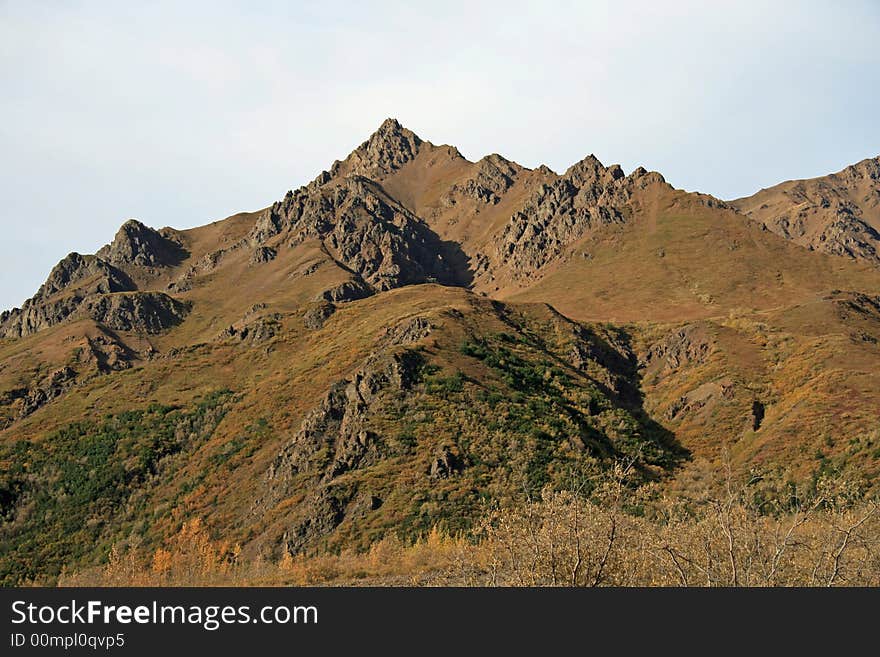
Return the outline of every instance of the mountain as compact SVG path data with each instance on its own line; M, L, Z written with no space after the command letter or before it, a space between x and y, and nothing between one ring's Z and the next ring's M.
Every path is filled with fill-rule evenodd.
M833 174L808 180L789 181L760 191L753 196L732 201L731 205L764 225L770 230L809 249L848 257L880 266L880 157L864 160Z
M543 166L532 170L494 154L471 163L452 146L434 145L390 119L349 155L266 208L188 230L155 229L130 219L96 255L69 254L23 307L0 314L0 576L5 584L49 576L105 560L112 544L135 535L146 546L158 545L188 518L202 518L214 533L241 544L243 553L277 560L281 555L366 547L390 532L413 537L439 524L454 532L468 527L485 504L601 476L620 460L633 464L634 479L674 493L700 487L700 472L728 454L738 467L758 468L779 492L836 468L871 488L880 463L876 409L880 406L880 269L868 257L846 258L805 248L743 204L673 189L659 173L606 166L590 155L560 175ZM834 199L871 197L867 181L837 174ZM779 191L758 204L783 208L800 197ZM865 208L858 221L875 221Z

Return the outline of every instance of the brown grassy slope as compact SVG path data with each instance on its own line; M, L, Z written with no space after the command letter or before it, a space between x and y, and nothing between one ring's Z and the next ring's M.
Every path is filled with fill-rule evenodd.
M872 268L821 255L808 253L747 221L732 211L706 207L692 195L657 186L647 191L629 224L609 228L572 246L563 261L529 289L502 291L501 298L547 301L571 318L604 321L664 321L723 316L733 310L761 310L812 299L835 288L880 291L880 275Z
M496 155L487 156L476 162L467 161L456 150L446 146L434 146L426 141L417 157L412 161L382 179L383 187L428 223L442 238L458 242L467 254L472 255L484 250L499 232L512 213L522 207L528 197L539 185L556 176L550 172L531 170ZM500 194L497 203L486 203L470 197L459 191L471 181L477 180L483 168L497 162L511 170L512 186Z
M875 315L854 323L838 314L838 303L829 298L790 308L675 325L646 326L637 331L637 342L643 365L642 385L648 410L677 436L699 461L718 462L726 449L738 464L775 471L779 477L801 482L828 468L846 471L849 478L873 487L880 462L880 446L876 410L880 405L880 347L880 322ZM763 417L756 430L753 404L760 403Z
M506 423L529 412L512 400L525 393L523 404L534 394L512 391L496 371L459 352L459 346L473 335L489 337L504 332L525 336L509 323L524 322L553 342L555 315L543 307L525 308L500 317L490 304L460 290L419 285L350 304L333 316L323 328L294 344L273 343L272 366L259 362L260 374L221 426L235 431L255 417L266 417L273 437L246 461L237 463L229 476L251 483L246 488L217 477L189 497L194 513L211 513L215 519L226 519L252 539L251 549L277 549L279 539L295 550L326 540L335 546L362 545L392 529L402 531L423 530L439 520L465 522L480 495L503 499L522 487L520 468L544 467L530 464L534 448L532 430L556 431L545 424L549 417L533 417L523 438L516 430L487 426L488 417ZM322 466L297 474L293 480L267 479L267 472L282 452L281 447L297 434L305 409L314 408L333 381L350 378L371 354L383 357L400 349L384 346L388 330L415 317L424 319L437 328L419 344L422 358L438 371L428 375L428 388L378 391L379 406L368 406L363 428L377 437L359 465L336 474ZM561 476L567 460L590 454L575 433L560 435L555 458ZM433 461L446 452L464 469L452 477L430 477ZM536 346L517 342L514 348L530 363L552 362L568 368ZM330 455L321 456L325 447L316 446L315 458L350 459L353 446L329 441ZM592 389L589 380L572 372L572 400ZM616 432L625 415L609 410L607 431ZM480 396L494 391L499 397L488 407ZM596 427L603 426L602 411L596 411ZM360 422L359 418L347 415L342 424ZM371 510L372 497L381 501L379 507ZM327 527L314 529L317 522L327 522ZM342 513L339 526L332 517Z
M253 218L237 215L225 221L181 233L182 240L192 256L175 268L139 272L141 289L166 290L169 284L177 284L174 297L191 305L192 310L182 324L159 334L148 334L137 331L113 331L109 333L136 369L119 373L119 377L141 378L141 365L153 362L156 371L178 367L172 355L177 351L197 353L206 349L204 345L218 343L224 330L232 326L239 328L264 321L274 322L278 313L294 313L299 317L320 292L350 279L351 274L341 269L316 243L306 242L293 249L283 248L275 260L253 264L250 250L239 246L241 235L250 229ZM81 354L88 352L88 339L108 332L90 319L75 316L68 321L22 339L0 341L0 399L7 399L18 390L34 389L60 368L70 365L76 373L77 385L88 379L104 376L94 362L82 358ZM216 384L212 386L210 376L197 376L185 380L167 379L164 384L141 382L136 389L117 388L108 400L101 394L85 403L82 397L65 399L66 393L51 401L55 410L15 420L20 407L14 402L3 405L9 434L19 438L37 436L79 416L79 410L100 411L136 404L139 400L150 399L164 403L185 403L206 387L225 387L221 355L207 348L210 354L204 362L217 357ZM167 392L160 395L156 385Z
M724 316L733 311L763 310L812 299L835 288L880 292L880 274L870 267L804 251L728 210L706 207L697 196L656 186L645 191L627 225L609 227L572 246L559 264L529 288L502 290L498 297L515 300L544 300L574 319L620 322L643 321L671 321Z
M365 546L392 530L411 536L438 523L460 529L479 511L481 499L515 499L525 487L538 489L545 483L563 485L572 472L601 470L603 461L629 454L637 458L643 477L652 479L668 471L681 455L671 436L644 414L632 392L632 365L620 336L600 328L579 337L575 326L542 304L504 307L460 289L429 285L404 288L342 306L319 331L308 331L297 313L280 313L276 335L256 342L221 339L140 361L132 369L84 378L75 387L3 432L6 442L30 437L52 449L51 430L72 421L95 420L155 403L189 406L212 390L229 387L236 394L219 426L205 440L186 445L181 453L165 459L129 501L101 519L100 543L108 545L134 531L153 545L191 516L207 517L214 532L240 542L249 554L333 547ZM335 383L377 379L398 356L415 359L410 384L379 383L373 392L347 386L343 423L312 446L300 427L311 410L326 404L326 394ZM497 364L460 350L467 341L502 356ZM418 317L417 327L430 327L429 335L401 341L399 327L408 327ZM580 367L570 364L567 351L577 343L585 355ZM333 410L316 425L319 430L339 419ZM288 448L301 456L284 466ZM36 472L26 486L43 484Z

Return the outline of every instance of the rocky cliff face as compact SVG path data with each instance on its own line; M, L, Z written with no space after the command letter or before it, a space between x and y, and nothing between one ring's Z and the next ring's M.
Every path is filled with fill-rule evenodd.
M108 293L132 290L134 286L126 274L99 257L75 253L71 253L55 266L46 281L34 297L40 299L46 299L56 294L80 285L86 283L85 293Z
M808 235L801 224L795 226L793 238L806 244L808 248L871 263L880 266L880 233L858 217L852 206L840 205L836 211L836 217L832 219L814 235ZM787 237L792 237L790 221L783 217L776 221L777 232Z
M19 390L14 393L9 401L18 402L18 417L22 418L29 415L47 403L65 393L75 382L77 374L75 370L69 366L64 366L48 374L29 388Z
M426 223L386 194L377 183L361 176L356 175L343 178L321 187L306 186L288 194L284 200L276 203L263 214L251 234L251 241L259 243L283 233L288 247L310 239L320 241L331 256L346 268L355 272L373 288L380 291L415 283L434 282L456 285L458 274L443 258L444 246L438 236L430 230Z
M421 216L386 192L382 182L390 180L425 148L438 149L390 119L344 161L338 162L309 184L291 192L264 212L250 233L250 242L258 252L285 241L291 246L308 239L320 239L335 259L378 291L428 281L468 286L477 278L485 282L500 279L526 282L542 274L542 269L582 236L605 225L627 221L633 193L654 184L666 184L661 175L639 168L627 177L618 165L605 167L593 156L587 157L560 176L545 168L530 173L539 182L525 200L517 204L489 246L465 255L464 245L439 238L431 226L449 216L498 206L513 187L529 170L494 153L474 164L468 175L453 182L438 197L437 205ZM451 161L466 162L453 148Z

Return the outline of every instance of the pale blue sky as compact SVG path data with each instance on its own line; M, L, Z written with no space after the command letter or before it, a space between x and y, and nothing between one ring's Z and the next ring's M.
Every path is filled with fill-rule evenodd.
M639 165L660 171L675 186L732 199L786 179L821 175L880 152L880 2L817 2L417 2L405 2L153 2L149 3L0 1L0 272L0 309L18 305L35 291L53 265L70 251L95 252L126 218L135 217L152 226L190 227L269 204L348 153L390 115L434 143L453 143L471 160L496 151L529 167L543 163L560 172L589 152L628 171Z

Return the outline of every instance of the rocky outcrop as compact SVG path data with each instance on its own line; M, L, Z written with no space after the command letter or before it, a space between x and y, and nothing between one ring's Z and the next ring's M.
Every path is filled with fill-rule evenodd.
M263 246L258 246L253 252L250 261L251 265L266 263L274 260L277 255L277 250L271 247Z
M232 339L238 342L245 342L249 344L256 344L267 342L280 333L283 328L281 321L283 316L279 313L271 313L266 315L244 319L236 325L228 326L219 336L220 340Z
M324 323L336 312L336 306L332 303L325 301L321 301L310 306L302 316L303 323L306 328L313 330L317 330L323 327Z
M45 375L38 374L26 386L0 394L0 406L10 406L12 410L11 418L21 419L30 415L67 392L84 376L95 374L104 374L130 368L137 355L109 331L105 331L85 337L84 344L73 351L73 357L69 364L53 370Z
M561 356L571 365L585 374L605 393L624 405L640 404L640 394L637 387L634 383L637 367L636 357L629 344L629 336L622 331L607 331L601 335L594 329L588 328L567 318L548 306L554 314L556 333L563 336Z
M852 340L859 343L880 344L880 296L850 291L843 291L835 290L823 300L832 303L836 314L847 329Z
M836 205L835 209L826 211L826 217L820 225L816 225L816 218L804 207L795 214L786 214L766 219L763 224L773 231L812 250L869 262L880 265L880 233L860 218L857 209L850 203Z
M141 331L154 334L180 323L187 314L189 306L160 292L137 292L134 284L125 273L99 256L71 253L56 266L36 295L23 304L22 308L0 314L0 337L23 337L58 324L72 317L85 315L111 329Z
M700 325L689 325L672 331L650 346L645 353L640 356L639 361L640 368L645 369L645 376L661 376L678 370L683 367L695 366L705 363L714 350L714 342L706 329Z
M329 255L344 267L356 273L375 290L382 291L410 284L429 282L457 284L458 274L443 257L445 249L438 236L421 220L386 194L378 184L362 176L352 176L317 189L305 187L293 192L266 210L250 234L253 243L284 233L290 245L296 245L310 239L320 241Z
M154 334L159 333L181 323L189 312L189 305L160 292L134 292L99 296L87 299L85 305L85 313L95 321L113 330L132 331Z
M249 237L249 241L256 248L264 242L274 237L279 234L285 229L284 220L282 213L283 204L290 203L295 196L304 194L304 187L294 191L288 191L283 200L275 203L269 208L261 213L250 232Z
M428 318L417 316L402 321L390 327L386 328L384 332L380 337L378 341L378 347L385 348L408 345L422 341L431 334L435 327Z
M495 246L495 259L508 269L515 280L527 280L539 274L542 268L561 254L565 248L595 229L611 224L625 222L631 211L629 205L633 190L643 188L653 183L666 183L660 175L640 168L627 177L617 164L606 168L592 155L573 166L562 176L540 186L522 208L509 219Z
M32 414L50 402L64 394L76 384L79 374L71 365L66 365L51 371L47 374L37 374L32 381L25 386L12 389L0 393L0 407L4 407L4 413L10 421L20 420Z
M839 316L844 320L848 320L854 317L864 318L880 324L880 296L872 295L856 292L833 291L826 299L832 301L837 307Z
M38 303L26 302L21 309L15 309L3 313L0 317L0 337L9 338L16 338L28 336L60 323L77 311L83 299L77 294Z
M100 334L93 337L87 337L87 348L81 351L78 358L79 362L101 373L108 373L128 369L132 366L132 361L137 357L135 353L123 343L110 334Z
M154 267L173 266L178 264L188 255L182 245L167 235L148 227L137 220L132 219L125 222L120 228L111 243L101 248L95 255L113 264L122 266L131 265L146 267Z
M97 256L70 253L54 267L46 281L34 297L40 299L45 299L72 288L79 288L85 294L100 293L109 293L134 290L134 285L128 276L122 271Z
M880 233L858 217L850 207L840 207L837 211L837 217L821 229L819 233L807 242L808 248L832 254L869 262L880 267Z
M519 166L496 154L492 154L477 162L474 175L461 182L455 184L440 200L441 206L450 207L457 205L463 197L483 204L492 205L499 203L505 192L513 186L516 177L521 170Z
M68 365L52 372L30 389L22 397L18 415L19 419L28 416L52 400L61 395L74 384L76 377L76 372Z
M316 296L315 300L319 302L343 302L359 300L371 296L375 291L358 277L335 286L322 291Z
M363 366L348 378L335 383L315 408L305 418L296 434L283 445L267 471L262 493L253 507L253 513L262 514L300 489L294 485L300 475L314 479L313 492L302 503L307 510L302 520L286 533L284 541L288 552L294 552L310 541L333 530L344 519L347 505L354 499L356 491L351 491L343 498L333 494L333 479L349 471L370 466L386 456L383 442L367 421L380 412L389 393L410 389L418 380L422 362L417 353L407 351L392 353L377 352L369 357Z
M218 269L229 256L239 250L249 245L251 241L243 239L229 246L213 250L205 254L194 263L185 268L179 276L167 286L167 291L180 292L185 292L192 289L197 278L201 275L210 273ZM256 251L251 257L251 264L256 264L273 259L275 250L267 247L257 256Z
M431 479L445 479L450 477L461 471L463 466L461 459L449 446L442 446L437 451L432 460L427 473Z
M60 323L76 312L86 298L96 295L135 290L135 285L125 273L98 257L71 253L58 263L35 295L24 303L20 309L14 309L0 314L0 337L23 337Z
M296 435L283 448L270 467L267 476L276 489L308 463L308 456L329 442L334 448L330 466L322 476L329 479L363 462L367 449L364 437L366 432L365 421L375 407L381 405L383 393L388 390L408 390L417 382L422 359L413 352L405 351L391 354L374 354L350 377L334 384L316 408L307 415Z
M720 380L704 383L673 402L666 411L666 419L671 420L681 420L686 417L692 418L699 413L710 413L721 401L733 399L735 395L735 387L732 380L725 378Z

